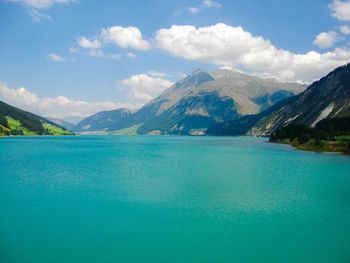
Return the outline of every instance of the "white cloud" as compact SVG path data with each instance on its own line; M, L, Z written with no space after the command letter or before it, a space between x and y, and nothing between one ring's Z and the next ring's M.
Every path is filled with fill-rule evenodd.
M105 56L102 50L96 50L93 49L89 50L86 54L91 57L97 57L101 58L105 57Z
M188 8L189 12L191 12L193 14L198 13L200 11L199 8L195 7L190 7Z
M222 6L222 4L218 2L211 0L204 0L202 3L202 5L206 7L207 8L221 8Z
M63 57L59 55L54 53L50 53L49 55L48 53L47 59L52 61L55 62L64 62L66 59Z
M135 58L136 56L133 52L129 52L125 55L130 58Z
M71 3L76 1L74 0L9 0L9 1L22 4L22 5L33 8L39 9L43 9L51 7L54 4L66 4Z
M148 71L147 74L153 77L164 78L169 77L169 74L168 73L152 70L150 71Z
M333 2L329 5L329 9L330 7L332 13L331 13L333 17L337 18L339 20L346 21L350 21L350 0L344 0L346 1L340 0L333 0Z
M87 38L83 37L79 37L77 41L79 46L83 48L93 49L97 49L101 48L102 45L97 39L91 40Z
M145 50L149 50L151 46L149 42L143 39L142 34L138 28L134 27L128 27L115 26L111 27L102 29L100 36L101 39L106 43L112 43L120 47L125 48L132 48L145 51Z
M172 14L175 16L179 16L182 12L184 10L179 9L181 10L177 10Z
M197 6L189 7L187 9L190 13L194 14L198 13L204 9L211 8L221 8L222 6L222 4L218 2L211 0L206 0L202 1L201 5ZM181 10L179 10L174 13L175 17L181 13Z
M350 35L350 26L346 25L341 25L343 26L340 26L339 30L341 30L339 31L345 35Z
M151 70L147 72L147 74L153 77L163 78L175 80L181 79L186 77L187 75L181 72L164 72L153 70Z
M34 21L39 22L43 21L44 20L52 20L51 16L47 14L45 14L36 10L37 9L31 9L26 12L31 16Z
M70 53L77 53L80 51L78 49L74 47L70 47L69 50Z
M285 81L295 81L310 82L322 76L336 67L349 62L350 54L349 50L341 48L337 48L330 52L322 53L312 51L302 54L295 53L275 47L271 42L260 36L254 36L240 27L234 27L220 23L215 25L206 27L182 26L173 25L169 28L164 28L156 32L155 40L159 48L164 50L177 57L181 57L190 60L199 60L212 63L217 65L248 69L256 74L276 77Z
M0 84L0 99L10 104L20 108L37 114L42 116L61 119L68 118L83 118L91 115L103 110L110 110L120 108L134 108L134 106L130 104L110 102L111 101L89 102L78 100L74 100L65 96L49 97L45 97L41 98L37 96L38 95L22 87L17 89L10 88L3 84Z
M321 48L328 48L333 46L336 42L340 40L340 38L337 32L333 31L328 31L330 32L324 32L320 33L316 38L315 37L314 44Z
M86 55L90 57L101 58L109 59L114 60L119 60L121 59L123 55L121 54L105 54L102 50L90 49L89 51L85 53Z
M20 4L26 8L28 13L32 18L35 22L40 22L46 20L52 20L51 16L40 11L37 10L40 9L49 9L52 5L57 4L67 4L77 1L75 0L6 0L8 1Z
M129 89L129 96L133 99L141 103L145 103L157 96L163 91L171 86L173 83L165 79L160 78L151 76L147 74L139 74L137 75L133 75L130 77L119 82L119 86L120 85Z
M120 60L121 59L123 55L121 54L110 54L104 57L106 57L106 58L114 60Z

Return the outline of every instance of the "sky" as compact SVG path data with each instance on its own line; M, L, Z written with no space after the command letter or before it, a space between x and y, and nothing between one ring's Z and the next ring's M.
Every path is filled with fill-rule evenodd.
M195 1L171 0L120 1L104 0L0 0L0 100L41 115L75 122L99 111L123 107L138 108L180 79L199 68L209 72L223 67L265 77L273 77L282 81L310 83L320 78L333 69L350 61L350 0L315 0L291 1L269 0L224 1L202 0Z

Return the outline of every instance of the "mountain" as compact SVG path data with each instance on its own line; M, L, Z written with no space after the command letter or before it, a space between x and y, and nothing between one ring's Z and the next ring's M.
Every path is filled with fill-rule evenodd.
M61 119L53 118L46 118L49 120L60 126L65 128L71 130L73 129L75 125L69 122L65 121Z
M125 127L129 122L128 118L134 111L132 110L120 108L122 109L107 111L103 111L91 116L84 119L72 128L76 131L84 132L85 131L113 131L121 129Z
M206 135L221 136L231 136L246 135L249 131L253 131L257 128L253 128L256 123L278 110L289 102L293 97L291 97L286 99L279 101L274 105L265 110L258 114L252 115L248 115L240 117L239 119L216 124L209 127L208 128L205 133ZM264 135L262 134L255 134L258 135Z
M265 79L225 69L220 69L211 73L208 73L198 68L196 71L174 84L157 97L146 104L140 109L126 118L121 120L117 118L112 118L108 126L103 127L110 131L116 128L124 128L133 127L137 129L137 133L142 134L154 133L157 134L189 134L198 132L198 130L204 130L213 125L219 123L237 119L242 116L249 114L254 114L258 113L281 100L299 93L305 88L303 85L292 83L286 83L280 82L274 79ZM86 130L95 131L99 127L87 127Z
M280 128L290 125L302 124L306 126L313 127L319 122L324 119L339 118L350 116L350 63L334 70L324 77L310 85L306 90L297 96L286 99L257 115L247 116L237 121L228 122L223 124L211 126L208 130L208 135L235 135L240 134L265 135L270 134ZM245 129L238 127L240 122L245 122Z
M9 135L69 135L74 134L66 129L58 125L51 121L44 118L12 106L1 101L0 102L0 136Z
M302 93L294 98L282 107L268 116L262 119L254 126L257 133L269 134L277 129L290 124L302 124L307 126L314 127L320 121L327 118L338 118L350 116L350 64L338 68L331 72L326 76L315 82Z

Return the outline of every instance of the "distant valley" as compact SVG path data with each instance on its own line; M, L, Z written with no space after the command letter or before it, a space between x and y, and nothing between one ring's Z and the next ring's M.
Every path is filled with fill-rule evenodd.
M82 134L100 134L123 135L145 134L152 135L239 135L268 136L278 130L289 125L304 125L311 128L324 119L350 117L350 63L334 70L324 77L307 87L301 84L280 82L274 79L266 79L226 69L222 69L209 73L199 69L171 86L158 96L137 110L132 110L123 108L99 112L82 120L78 124L74 125L58 119L47 119L19 109L2 102L0 104L0 135L64 135L73 134L70 130Z
M216 124L239 119L243 116L259 113L282 100L296 95L303 91L307 86L296 83L285 83L272 79L266 79L225 69L220 69L210 73L198 69L183 79L177 82L155 98L136 111L125 109L120 109L98 113L81 121L73 129L78 132L88 133L119 134L156 134L203 135L207 128Z

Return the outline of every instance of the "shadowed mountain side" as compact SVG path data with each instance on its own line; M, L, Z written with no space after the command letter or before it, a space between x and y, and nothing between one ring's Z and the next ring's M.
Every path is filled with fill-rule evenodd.
M305 86L294 83L285 83L272 79L265 79L225 69L221 69L211 73L198 69L183 79L174 84L157 97L146 104L139 110L122 118L117 116L105 117L106 113L94 115L95 119L90 117L82 121L76 128L77 131L113 131L130 127L137 127L137 133L142 134L154 133L157 134L191 134L192 130L200 129L204 131L210 126L227 121L235 120L242 116L256 114L279 101L285 98L295 95L303 90ZM109 118L108 121L101 118Z

